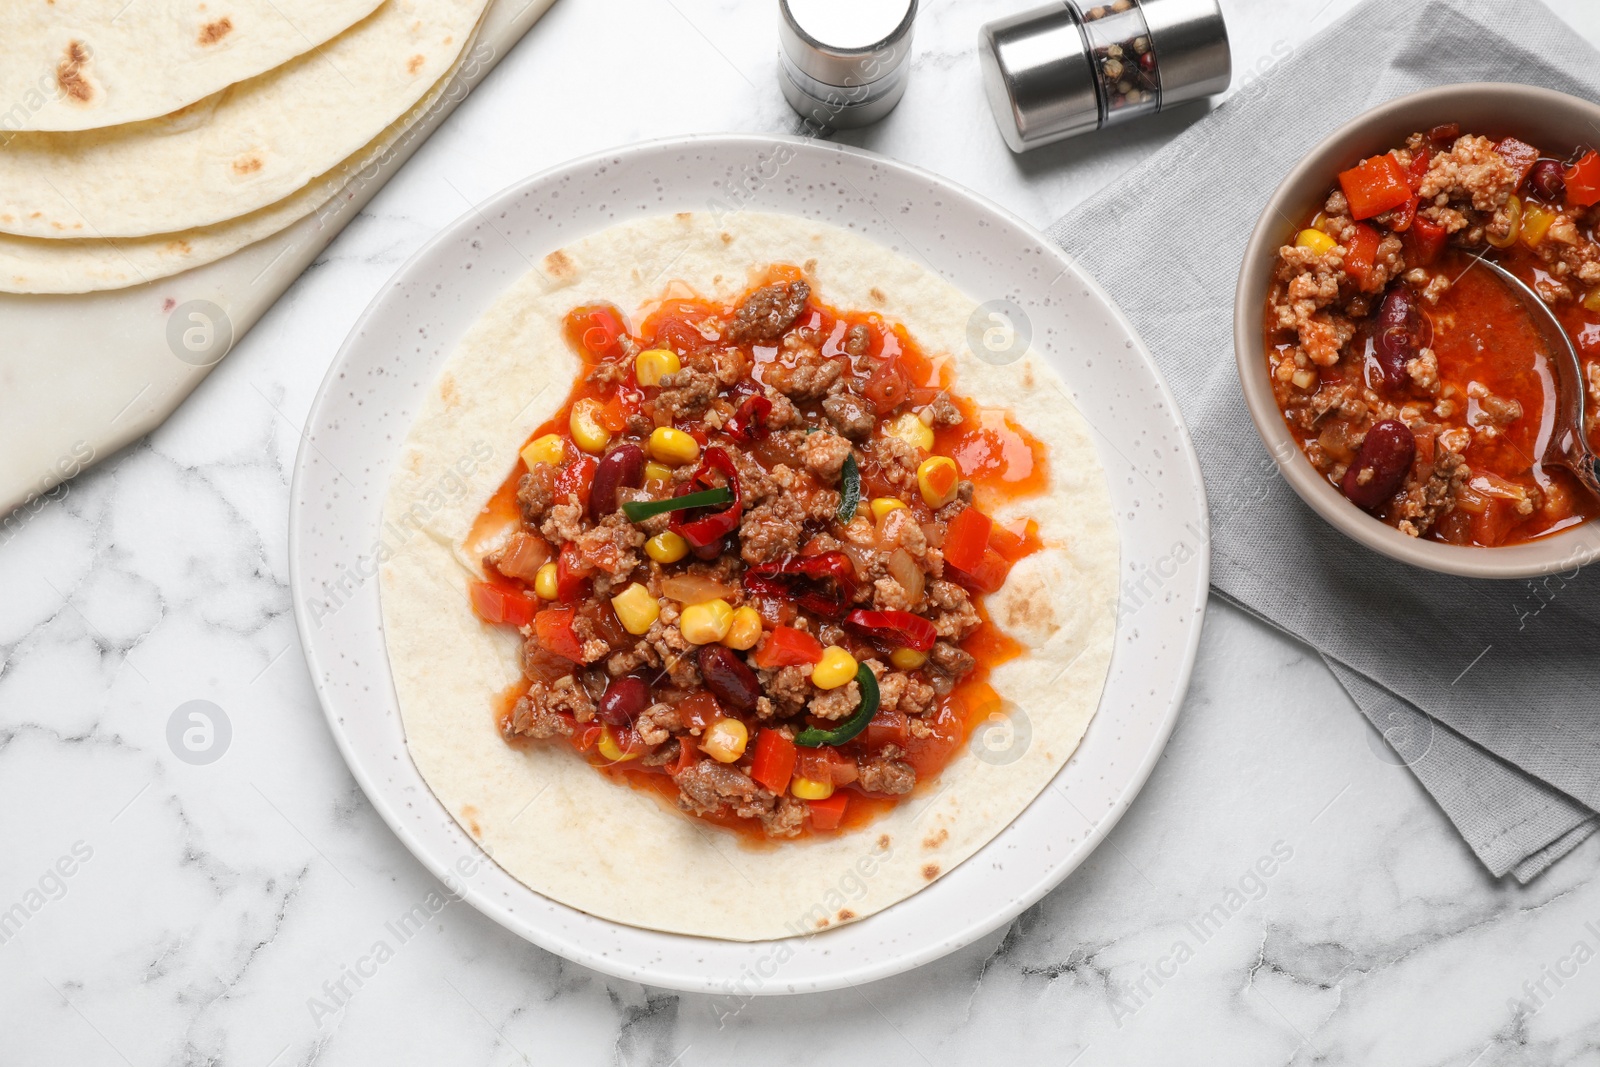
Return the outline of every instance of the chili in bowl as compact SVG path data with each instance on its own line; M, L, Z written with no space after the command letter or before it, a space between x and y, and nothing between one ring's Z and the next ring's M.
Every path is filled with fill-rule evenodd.
M1544 459L1557 414L1562 352L1553 351L1523 295L1482 264L1486 259L1520 279L1551 309L1579 353L1589 401L1588 439L1600 444L1600 216L1600 107L1559 94L1523 86L1458 84L1397 100L1344 127L1308 157L1280 188L1258 226L1247 254L1236 306L1236 342L1242 384L1254 421L1287 480L1323 517L1362 543L1416 566L1472 576L1519 577L1570 568L1600 553L1594 520L1600 503L1568 470Z

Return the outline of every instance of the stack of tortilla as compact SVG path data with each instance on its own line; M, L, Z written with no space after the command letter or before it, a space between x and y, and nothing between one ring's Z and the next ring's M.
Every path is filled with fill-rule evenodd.
M82 293L137 285L209 263L280 231L318 210L387 150L435 103L467 56L488 0L30 0L0 4L0 293Z

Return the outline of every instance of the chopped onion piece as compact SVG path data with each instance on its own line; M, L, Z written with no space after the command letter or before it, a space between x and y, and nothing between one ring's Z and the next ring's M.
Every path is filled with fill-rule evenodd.
M920 602L924 594L925 584L925 575L911 555L904 548L898 548L890 555L887 566L890 574L906 591L913 605Z
M687 605L694 605L718 599L730 599L736 593L735 589L705 577L688 574L666 577L662 582L662 592L667 597Z

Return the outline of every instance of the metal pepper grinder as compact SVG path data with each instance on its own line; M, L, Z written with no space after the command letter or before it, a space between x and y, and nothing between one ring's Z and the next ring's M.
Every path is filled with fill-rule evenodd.
M1226 90L1232 80L1231 53L1226 27L1217 0L1104 0L1098 3L1058 0L1050 5L987 24L980 30L979 53L990 107L1007 145L1016 153L1121 123Z
M854 128L877 122L891 112L906 90L913 25L917 12L917 0L779 0L781 59L780 83L785 97L797 113L815 127Z

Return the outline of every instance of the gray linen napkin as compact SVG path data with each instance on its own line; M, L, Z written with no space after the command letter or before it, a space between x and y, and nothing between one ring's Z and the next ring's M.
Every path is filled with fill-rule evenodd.
M1383 101L1438 84L1474 81L1530 82L1591 99L1600 97L1600 55L1535 0L1431 0L1423 4L1372 0L1245 85L1232 99L1052 228L1051 236L1101 281L1137 326L1171 384L1191 429L1205 475L1212 520L1213 584L1222 596L1317 649L1390 747L1378 746L1388 759L1408 765L1491 872L1528 881L1595 831L1600 803L1600 720L1594 695L1600 649L1600 576L1594 567L1528 582L1474 581L1430 574L1377 556L1331 529L1283 483L1252 426L1239 392L1232 343L1232 297L1243 250L1260 210L1290 168L1338 125Z

